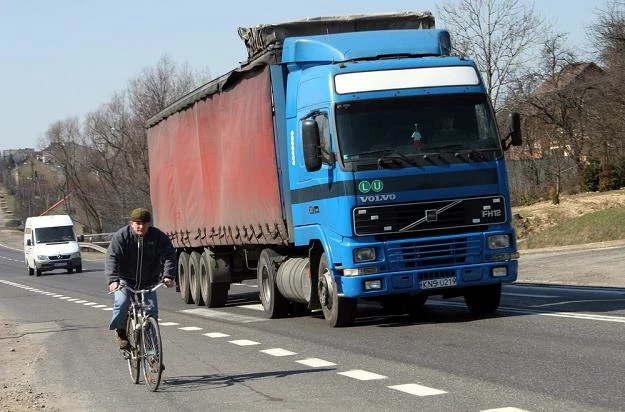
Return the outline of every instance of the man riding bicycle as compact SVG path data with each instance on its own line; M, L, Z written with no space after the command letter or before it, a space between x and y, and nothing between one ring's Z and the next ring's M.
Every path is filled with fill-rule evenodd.
M108 280L108 292L114 292L113 316L108 329L115 330L120 349L127 349L129 344L125 329L128 316L128 310L130 299L128 292L124 289L117 290L121 280L134 289L144 289L159 282L159 276L162 270L162 280L166 287L174 287L177 268L176 253L168 236L160 230L151 226L151 214L147 209L138 208L131 211L129 224L121 228L115 233L107 250L105 261L105 274ZM147 297L152 303L152 316L158 320L158 306L156 292L150 292Z

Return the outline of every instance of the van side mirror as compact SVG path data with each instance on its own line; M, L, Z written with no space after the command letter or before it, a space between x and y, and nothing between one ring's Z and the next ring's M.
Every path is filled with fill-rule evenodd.
M320 170L322 162L320 150L321 143L317 122L312 119L305 119L302 123L302 136L304 160L307 171L312 172Z
M32 246L32 242L31 239L27 239L26 241L26 245L28 246Z

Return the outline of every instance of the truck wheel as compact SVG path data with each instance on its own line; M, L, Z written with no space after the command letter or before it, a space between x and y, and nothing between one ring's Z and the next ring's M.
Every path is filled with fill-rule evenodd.
M197 251L193 251L190 255L189 262L189 269L188 273L189 285L190 294L193 301L198 306L202 306L204 303L202 299L201 293L200 272L200 265L201 255Z
M465 302L470 313L474 315L485 315L494 313L498 308L500 304L501 292L501 284L494 284L492 285L488 285L476 287L472 287L466 290L464 297Z
M428 299L428 295L420 294L416 294L414 295L409 295L407 296L405 304L407 312L410 317L416 317L422 314L424 309L425 304Z
M229 287L229 283L223 282L210 282L214 277L213 271L217 263L208 250L206 250L201 254L200 267L200 272L201 295L204 302L207 307L222 307L226 305Z
M260 299L266 314L270 318L280 318L288 316L289 308L289 301L283 297L277 287L275 279L277 270L274 261L280 255L270 249L263 249L260 255L257 267L257 274L258 284L260 291Z
M324 317L333 327L349 326L354 322L357 308L357 299L353 298L339 298L336 283L332 275L324 252L321 257L319 265L318 288L318 294Z
M178 258L178 280L180 287L180 292L183 302L189 304L193 303L190 292L189 283L188 273L189 269L189 254L183 251L180 254Z

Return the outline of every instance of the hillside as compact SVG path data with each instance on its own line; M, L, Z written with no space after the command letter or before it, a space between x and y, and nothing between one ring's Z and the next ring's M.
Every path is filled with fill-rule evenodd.
M569 233L566 228L574 228L580 233L586 234L592 241L613 240L621 237L620 230L605 234L606 228L602 226L614 229L621 226L620 221L621 214L625 213L625 189L607 192L597 192L574 195L562 195L560 204L555 205L548 201L539 202L528 206L512 207L513 221L516 230L520 248L549 246L549 242L554 245L584 243L584 237ZM541 238L540 245L530 245L535 238ZM595 226L595 221L589 217L594 216L598 222ZM588 236L595 228L597 233Z

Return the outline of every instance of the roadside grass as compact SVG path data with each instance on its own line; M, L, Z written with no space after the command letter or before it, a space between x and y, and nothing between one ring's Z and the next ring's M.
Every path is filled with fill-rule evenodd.
M519 240L518 245L519 249L528 249L548 247L573 245L614 240L625 239L625 207L613 207L608 209L598 211L585 214L581 216L568 219L558 222L554 225L541 231L529 234L526 238Z

